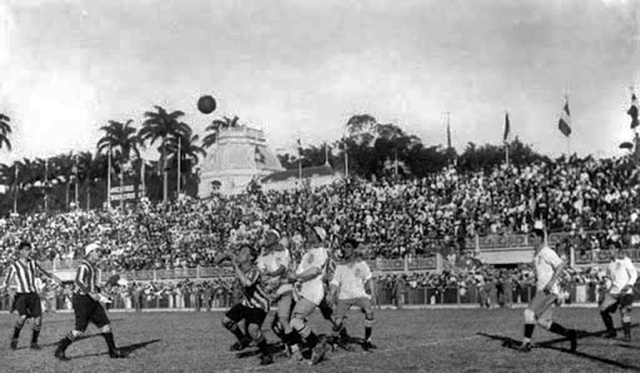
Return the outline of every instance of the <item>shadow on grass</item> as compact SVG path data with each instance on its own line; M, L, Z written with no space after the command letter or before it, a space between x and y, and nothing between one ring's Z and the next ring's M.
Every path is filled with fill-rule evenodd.
M118 349L123 352L125 356L127 356L136 350L144 348L150 345L161 341L161 339L156 339L152 340L123 346L119 346ZM89 354L82 355L71 357L74 359L93 357L97 356L108 355L108 352L105 352ZM96 336L95 334L90 337Z
M640 372L640 367L623 363L602 357L592 355L577 351L573 352L568 348L562 348L553 345L569 340L566 338L558 338L556 339L533 344L533 348L537 348L548 349L567 353L590 360L617 367L619 368L632 370ZM518 348L522 342L506 336L488 334L480 332L476 334L491 339L501 341L503 347L518 350ZM606 331L602 331L591 333L580 331L578 335L579 339L588 337L605 335Z

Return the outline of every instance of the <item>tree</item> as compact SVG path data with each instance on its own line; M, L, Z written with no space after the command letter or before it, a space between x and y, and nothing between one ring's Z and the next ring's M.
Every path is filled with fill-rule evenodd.
M144 116L147 118L143 123L138 135L144 145L148 141L150 145L160 139L161 143L158 149L160 153L160 160L163 171L163 201L167 202L168 196L168 181L167 158L167 140L177 138L180 134L185 135L191 132L190 126L178 120L185 114L181 111L174 111L170 113L160 106L155 106L155 112L151 111L144 112Z
M167 143L167 153L170 154L168 161L170 168L177 170L178 159L180 159L180 171L181 175L179 175L180 180L183 180L185 175L189 179L192 175L193 169L200 162L200 157L204 158L206 155L206 151L198 143L200 137L189 132L188 134L181 134L176 137L178 138L171 138ZM178 149L180 149L180 154L178 157Z
M211 125L207 126L205 129L206 134L202 141L203 141L203 147L208 149L210 147L218 141L220 129L224 129L239 126L239 119L237 115L231 118L225 116L223 119L217 119L213 121Z
M12 133L12 129L9 123L11 119L6 115L0 113L0 148L4 146L10 151L12 150L12 146L8 135Z

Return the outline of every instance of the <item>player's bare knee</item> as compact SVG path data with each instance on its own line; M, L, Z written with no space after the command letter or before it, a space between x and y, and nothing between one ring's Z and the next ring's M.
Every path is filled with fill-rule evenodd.
M101 333L105 334L106 333L111 333L112 331L111 326L110 328L110 324L106 324L108 325L105 325L100 329Z
M41 327L42 323L42 317L38 317L34 318L34 326Z
M548 330L551 328L552 322L551 320L547 319L539 319L538 322L539 325Z
M252 339L257 340L259 340L262 335L259 325L255 324L249 324L248 328L248 332Z
M527 308L527 309L524 310L524 319L526 324L534 324L536 321L535 313L531 310Z

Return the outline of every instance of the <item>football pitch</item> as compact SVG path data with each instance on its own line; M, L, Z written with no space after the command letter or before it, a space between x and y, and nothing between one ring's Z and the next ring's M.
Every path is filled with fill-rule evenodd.
M311 368L305 363L279 358L271 366L260 366L258 356L248 351L230 352L229 347L235 340L220 324L222 312L150 312L136 313L110 312L117 345L130 352L128 359L109 359L104 341L95 328L90 326L87 339L76 342L66 351L72 361L62 363L53 357L55 343L73 326L73 313L45 314L40 342L43 350L33 351L28 348L31 332L29 322L23 330L18 351L10 351L8 346L15 319L13 314L0 313L0 328L3 337L0 346L0 372L281 372L464 372L640 372L640 328L634 322L632 343L626 343L619 339L610 340L599 337L603 330L597 308L560 308L555 311L555 319L568 327L583 330L577 352L570 353L569 342L537 327L533 337L538 346L527 354L508 347L522 337L522 309L428 309L376 310L374 341L378 348L367 353L356 344L353 353L340 349L328 353L326 360ZM362 314L352 309L348 323L349 333L354 337L362 337ZM330 333L330 326L318 315L314 315L310 324L320 333ZM276 337L269 331L265 333L271 342Z

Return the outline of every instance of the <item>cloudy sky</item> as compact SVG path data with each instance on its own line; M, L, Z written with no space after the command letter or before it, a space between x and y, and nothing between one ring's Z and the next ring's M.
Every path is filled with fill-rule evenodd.
M247 1L223 0L11 0L0 2L0 111L12 117L14 153L0 152L0 162L24 156L45 156L68 151L93 149L100 135L98 129L109 120L133 119L139 128L143 112L156 104L186 112L185 119L199 134L213 117L238 115L242 122L264 128L273 148L292 146L299 131L305 143L338 139L349 116L367 112L382 122L393 122L421 137L426 144L446 143L444 113L450 110L454 146L462 150L468 141L500 143L505 109L509 111L514 134L547 154L558 155L568 148L557 127L557 116L563 102L563 91L568 91L574 131L570 146L573 151L603 156L620 155L617 145L630 137L628 109L631 84L640 87L640 53L636 36L636 16L640 2L628 0L484 1L440 0L364 1L342 0L303 1L293 0ZM208 92L219 100L218 110L208 117L196 112L195 99Z

